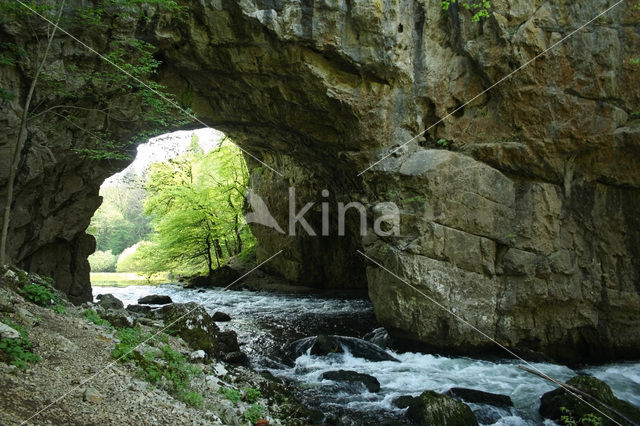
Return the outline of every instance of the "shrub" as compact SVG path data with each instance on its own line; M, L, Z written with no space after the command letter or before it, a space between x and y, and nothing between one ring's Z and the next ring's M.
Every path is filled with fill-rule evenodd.
M218 392L220 394L227 399L234 403L237 403L242 398L242 394L238 390L230 388L222 387L221 387Z
M92 272L116 272L116 265L118 258L113 254L111 250L106 251L97 251L88 258Z
M254 388L247 388L245 389L244 390L244 400L250 403L254 403L262 396L260 391L258 389Z
M24 295L26 299L40 306L49 307L57 302L57 299L53 291L43 285L31 283L26 283L19 291Z
M88 308L83 313L86 319L95 324L101 326L111 326L111 324L106 320L101 318L97 313L97 312L92 309Z
M259 404L255 403L248 407L243 414L244 419L248 421L252 424L257 423L261 418L265 408Z
M40 357L32 352L32 346L25 329L17 324L5 318L2 322L18 331L20 338L16 339L6 339L0 340L0 351L4 353L8 359L9 363L23 370L27 369L29 363L40 361Z

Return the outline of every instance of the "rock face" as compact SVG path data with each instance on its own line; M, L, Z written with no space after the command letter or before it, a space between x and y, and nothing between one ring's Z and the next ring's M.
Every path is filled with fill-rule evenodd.
M110 10L105 31L79 28L75 34L106 53L111 38L135 37L152 42L162 63L160 81L203 120L232 136L248 153L252 192L261 197L284 233L261 225L251 226L259 241L258 262L281 250L265 267L297 283L321 288L368 288L380 323L396 338L439 350L471 352L496 346L432 302L439 303L505 346L542 351L560 360L581 361L640 356L640 286L640 148L640 73L630 60L638 54L640 11L625 1L506 80L501 80L606 8L597 0L574 3L546 1L495 0L489 18L473 23L469 12L454 5L444 14L438 3L400 0L334 2L262 1L189 2L184 21L149 7L137 17ZM125 163L93 159L68 146L84 148L92 142L87 134L56 116L44 123L32 120L19 174L10 240L10 256L27 269L54 276L58 286L76 302L89 299L87 258L95 243L83 233L100 201L97 190L102 180ZM104 115L105 106L123 110L127 97L109 92L101 95L109 104L81 117L79 126L125 143L139 130L131 123L141 106L129 104L126 124ZM54 55L47 69L61 81L83 86L64 74L73 63L103 71L102 64L62 35L54 40ZM356 208L348 210L341 233L336 203L362 202L369 227L395 204L400 213L399 236L362 235ZM0 186L6 181L6 165L16 133L19 102L6 100L0 106L0 123L6 130L0 138ZM0 38L33 52L47 30L18 22L2 22ZM0 66L0 84L16 92L27 85L18 67ZM317 236L310 236L300 224L288 227L289 213L315 202L304 216ZM42 110L68 101L45 85L39 93ZM359 249L428 296L424 297L373 263L365 263ZM331 208L326 234L322 232L323 202ZM73 100L73 105L91 108L93 99ZM43 131L45 124L61 129L54 135ZM283 176L256 162L258 157Z

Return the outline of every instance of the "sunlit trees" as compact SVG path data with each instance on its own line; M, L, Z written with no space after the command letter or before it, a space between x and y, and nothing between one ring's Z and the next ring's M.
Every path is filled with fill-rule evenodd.
M248 173L240 151L228 141L224 142L217 148L205 154L194 141L188 153L166 163L152 165L147 182L148 197L144 211L153 217L152 244L140 248L141 254L146 260L146 272L201 270L206 270L210 276L215 268L219 267L225 259L242 251L251 235L245 224L242 212L244 192L248 179Z

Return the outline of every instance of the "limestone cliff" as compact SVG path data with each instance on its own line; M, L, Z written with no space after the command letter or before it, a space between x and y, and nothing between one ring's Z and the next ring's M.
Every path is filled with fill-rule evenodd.
M505 81L500 80L610 6L614 1L588 0L579 4L553 1L493 0L491 16L475 24L466 10L454 7L444 14L438 1L405 0L295 1L283 0L183 1L189 12L183 19L149 8L135 22L123 21L115 10L109 24L112 31L79 33L102 52L110 38L134 35L153 44L162 63L160 80L203 121L231 135L245 149L282 173L281 177L250 159L253 190L262 196L280 224L288 223L288 187L295 186L299 207L308 202L363 202L371 224L377 202L395 202L401 210L401 237L360 237L357 215L348 216L345 237L336 236L337 223L332 222L329 237L286 236L257 225L253 228L260 241L259 260L284 249L268 266L294 282L327 287L368 287L379 321L398 337L441 350L473 351L492 347L491 343L374 264L367 265L355 249L361 249L413 285L505 345L542 351L563 360L597 360L640 356L640 259L640 171L639 138L640 71L631 61L640 51L640 11L625 1ZM65 137L38 141L38 130L32 127L23 162L40 166L22 168L12 239L12 256L27 268L56 275L60 286L79 300L87 297L86 257L93 245L83 232L99 201L96 194L102 179L123 164L99 163L70 153L63 140L82 141L83 133L67 125ZM55 66L99 62L61 34ZM15 104L3 105L1 120L7 129L0 141L3 156L11 146ZM4 22L0 37L19 41L29 30ZM124 142L140 122L121 127L109 123L108 131ZM0 80L25 85L19 73L2 65ZM366 172L358 173L429 127L426 132ZM315 208L305 217L319 234L321 210ZM494 88L462 107L467 101L498 82ZM49 147L52 157L44 157L38 145ZM97 122L88 116L84 126Z

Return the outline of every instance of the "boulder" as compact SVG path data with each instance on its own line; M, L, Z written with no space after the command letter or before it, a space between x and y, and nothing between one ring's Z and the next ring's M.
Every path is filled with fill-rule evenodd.
M217 322L226 322L231 321L231 318L229 314L223 312L217 311L212 316L214 321Z
M0 323L0 339L16 339L20 338L20 333L16 330L8 325L1 322Z
M479 425L471 409L465 404L449 396L432 391L426 391L412 400L407 411L407 416L418 425L423 426L443 425L450 426L472 426Z
M123 309L102 309L97 312L101 318L108 321L113 326L117 328L131 327L135 326L136 322L135 318L131 314L131 313Z
M398 408L403 409L409 407L414 398L413 396L409 395L404 395L394 398L392 401L392 405Z
M106 309L124 309L124 305L123 302L111 294L101 294L96 297L99 300L98 305Z
M455 387L448 390L445 394L468 403L484 404L504 408L512 407L513 403L510 397L506 395L492 393L473 389Z
M150 313L152 309L150 306L140 305L127 305L126 310L133 313L137 314L146 315Z
M335 353L343 353L346 349L354 356L367 359L374 362L381 361L399 361L377 345L367 341L353 337L330 335L321 335L317 336L304 338L293 342L286 347L285 352L285 363L293 364L298 357L305 354L309 351L310 355L323 356Z
M322 378L326 380L330 380L339 382L360 383L366 387L369 392L375 393L380 391L380 383L376 378L370 375L347 370L338 370L334 371L329 371L322 374Z
M172 299L168 296L164 295L148 295L138 299L138 304L157 305L162 305L169 304L173 303Z
M175 303L165 306L153 312L155 316L164 320L165 324L168 328L169 333L179 336L195 350L203 349L210 356L219 357L221 352L219 343L216 334L219 330L212 318L201 305L193 302L183 304Z
M363 339L377 345L383 349L389 347L391 339L386 329L381 327L375 329L363 336Z
M218 341L219 347L220 352L225 353L240 351L239 345L237 341L237 332L230 330L224 331L216 331L215 335Z
M247 359L246 355L240 351L233 351L235 352L230 352L225 354L222 358L225 362L232 364L242 364L246 363Z
M578 421L586 415L593 414L600 418L603 426L616 425L614 422L597 412L591 407L562 388L558 388L542 395L539 411L543 417L559 422L561 417L567 415ZM606 383L591 376L583 375L578 375L567 382L567 384L584 392L594 397L626 417L625 419L607 410L603 410L606 414L622 424L627 424L631 421L640 424L640 408L618 398L614 395L610 387Z

